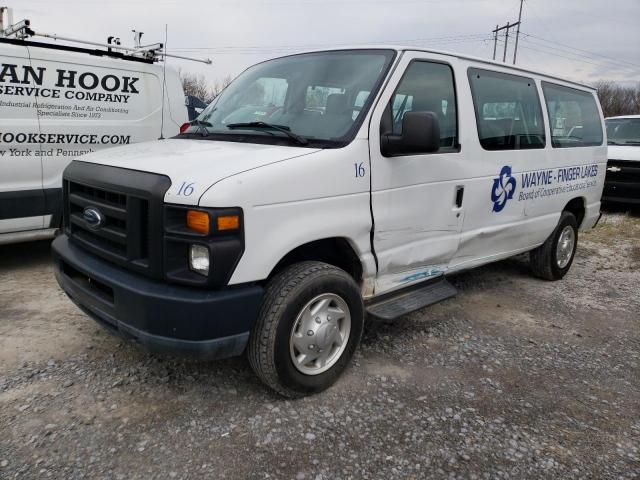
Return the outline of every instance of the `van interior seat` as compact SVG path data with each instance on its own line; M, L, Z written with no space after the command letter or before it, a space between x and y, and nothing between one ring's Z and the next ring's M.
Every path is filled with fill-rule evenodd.
M331 116L347 114L348 105L347 98L346 94L335 93L328 95L327 100L325 111L325 116Z
M483 120L480 122L480 132L481 138L487 140L491 139L491 144L498 145L505 145L505 138L507 134L505 130L501 121L495 120Z

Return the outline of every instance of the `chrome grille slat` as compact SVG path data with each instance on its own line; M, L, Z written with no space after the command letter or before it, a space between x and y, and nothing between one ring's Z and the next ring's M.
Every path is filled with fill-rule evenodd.
M72 223L93 234L94 235L99 236L126 246L127 244L127 235L124 229L112 226L103 227L98 230L91 230L86 223L80 214L76 213L72 213L70 219Z
M97 207L102 211L112 217L122 220L126 220L126 207L118 206L93 198L84 194L74 193L69 195L69 200L71 204L84 208L91 206Z

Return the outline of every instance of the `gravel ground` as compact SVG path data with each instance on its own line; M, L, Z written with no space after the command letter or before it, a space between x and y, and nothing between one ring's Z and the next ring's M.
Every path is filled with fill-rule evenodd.
M617 213L607 215L596 230L582 235L574 267L562 282L550 283L531 278L523 256L458 275L453 280L460 292L457 297L410 315L393 324L369 323L354 364L331 390L313 397L288 402L260 385L243 358L213 363L196 363L151 355L103 331L70 303L54 282L48 243L0 247L0 478L89 478L134 479L164 478L291 479L489 478L628 479L640 476L640 217Z

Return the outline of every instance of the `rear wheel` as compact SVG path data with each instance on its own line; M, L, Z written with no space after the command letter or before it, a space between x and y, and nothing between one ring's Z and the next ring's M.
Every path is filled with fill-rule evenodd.
M533 273L538 277L549 280L558 280L564 277L570 268L574 258L578 239L578 230L576 217L570 212L564 211L556 228L547 240L541 246L530 252L530 262Z
M348 365L360 341L364 322L364 309L358 286L348 274L339 268L320 262L302 262L286 268L268 283L259 318L251 333L248 349L249 361L256 374L269 386L284 396L297 397L322 391L334 383Z

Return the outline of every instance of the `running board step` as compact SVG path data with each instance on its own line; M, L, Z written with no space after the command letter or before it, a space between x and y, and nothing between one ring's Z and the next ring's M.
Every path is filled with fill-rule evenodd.
M381 299L375 299L373 303L367 305L366 309L369 314L383 320L393 320L401 316L452 297L457 294L456 288L452 285L443 277L424 285L420 285L389 294Z

